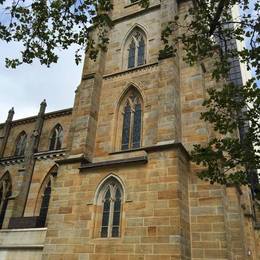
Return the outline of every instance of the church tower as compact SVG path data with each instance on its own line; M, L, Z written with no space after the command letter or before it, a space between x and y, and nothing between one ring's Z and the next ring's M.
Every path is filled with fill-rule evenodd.
M66 224L59 232L60 239L76 240L81 239L80 245L71 247L71 253L76 251L89 254L90 259L140 259L170 259L191 259L188 199L189 156L182 143L181 107L180 84L180 57L169 55L159 56L159 50L163 49L161 33L167 23L173 20L178 11L177 1L162 0L152 0L148 9L141 8L137 1L123 0L115 0L111 16L114 25L108 35L110 40L107 52L100 53L96 62L86 57L81 83L76 92L69 137L70 153L66 159L59 161L59 183L71 183L72 187L61 185L52 206L55 213L59 214L63 192L67 192L68 200L65 209L71 211L71 219L68 215ZM53 226L59 226L60 220L50 216L49 223ZM44 255L50 254L47 247L44 251ZM47 234L47 238L51 242L53 238Z
M14 111L10 110L6 124L0 124L0 224L5 229L0 231L0 259L29 259L58 260L147 260L258 259L260 250L260 234L257 228L251 195L247 188L227 187L212 185L199 179L196 174L201 168L191 163L189 153L193 145L206 143L214 134L210 126L199 118L204 109L202 105L208 88L217 86L211 77L209 60L191 67L183 61L184 52L180 43L176 54L160 52L164 47L160 37L167 24L178 14L182 21L193 1L150 0L150 6L144 10L136 0L113 0L114 8L110 15L114 25L108 31L109 43L106 51L101 51L95 62L86 54L81 83L77 88L73 108L45 113L47 103L43 102L38 116L12 121Z
M47 233L47 240L51 247L45 246L43 252L44 259L65 253L91 260L98 259L114 260L131 259L141 260L206 259L226 259L230 256L244 256L247 247L251 247L245 239L237 239L233 234L239 230L233 230L234 224L230 218L234 214L239 215L239 201L233 202L238 193L234 190L229 190L200 181L196 176L197 167L190 163L189 152L194 144L207 142L212 133L206 123L200 120L200 114L203 109L202 104L206 94L206 89L217 85L199 63L192 68L184 62L182 46L178 46L178 53L174 56L170 53L158 54L164 47L161 40L161 34L167 23L173 20L176 13L182 18L187 12L191 2L187 1L160 0L152 0L149 7L145 10L139 6L138 1L128 0L113 0L114 7L111 16L114 25L109 31L108 36L110 41L106 52L101 52L95 62L86 55L81 84L77 90L68 140L69 155L64 159L57 161L59 167L56 193L50 209L53 214L48 216L51 229ZM228 227L230 235L224 235ZM210 68L210 62L203 67ZM237 252L237 246L242 250ZM235 203L235 210L231 207Z

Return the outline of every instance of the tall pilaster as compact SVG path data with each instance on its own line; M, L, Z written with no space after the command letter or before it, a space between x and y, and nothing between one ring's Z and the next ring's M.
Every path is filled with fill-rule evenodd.
M166 51L167 52L160 53L159 60L159 68L160 72L159 77L159 108L158 131L157 142L161 142L170 141L180 142L181 137L180 110L180 80L179 63L178 52L176 56ZM173 21L178 12L178 6L176 1L161 0L161 15L160 19L161 25L161 33L165 29L169 22ZM164 50L164 43L162 42L160 47L160 51Z
M104 71L105 62L105 58L106 52L101 51L98 56L97 61L92 61L86 54L85 65L83 71L82 79L81 83L76 92L75 102L73 110L72 121L70 130L69 141L70 156L74 158L79 158L79 159L83 157L91 160L93 153L95 143L95 139L99 109L100 95L101 88Z
M8 116L3 129L2 136L0 138L0 158L4 156L4 152L8 138L10 131L14 114L14 108L11 108L8 113Z

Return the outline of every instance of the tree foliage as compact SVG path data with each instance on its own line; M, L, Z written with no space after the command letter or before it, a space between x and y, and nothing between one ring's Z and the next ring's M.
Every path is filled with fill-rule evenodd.
M221 89L213 88L208 90L208 99L204 100L205 111L201 115L201 119L212 124L216 134L206 145L199 144L194 146L192 153L193 161L204 166L203 170L199 173L199 177L212 183L218 183L226 185L232 185L251 184L258 181L254 170L260 167L260 90L256 84L260 79L260 40L259 36L260 24L259 2L252 2L240 0L229 1L225 0L193 0L193 5L182 21L178 16L167 26L162 35L166 48L160 52L178 52L177 46L182 46L186 53L185 60L191 65L213 58L212 78L223 84ZM248 70L255 68L255 76L242 83L229 80L230 73L233 61L242 61ZM239 6L240 10L235 17L230 10ZM248 44L237 49L237 42L243 42Z
M202 115L202 119L212 124L217 134L205 145L195 145L192 153L193 161L204 166L199 176L203 179L222 184L250 184L249 172L253 169L260 168L259 148L260 144L260 95L257 83L260 79L260 61L259 33L260 27L259 3L246 0L191 0L192 5L184 19L177 16L167 25L162 33L162 38L165 48L160 51L160 55L173 56L181 45L185 52L185 61L192 65L214 57L213 64L212 76L216 81L223 82L223 88L219 89L214 88L208 90L208 99L204 101L205 111ZM58 61L57 49L67 49L73 44L77 44L79 48L75 55L76 64L81 60L80 50L88 50L91 58L96 59L99 50L106 50L108 41L107 32L113 25L109 15L113 8L112 0L12 0L0 0L1 13L0 28L0 40L8 42L17 41L23 44L20 58L6 59L6 65L13 68L23 63L31 63L36 59L47 66ZM244 84L239 86L228 80L231 62L235 59L239 60L245 64L248 69L255 68L255 75ZM248 47L234 48L236 41L247 41ZM240 6L240 15L233 17L230 10L236 6ZM149 6L149 0L142 0L138 3L145 8ZM97 33L97 38L92 37L93 27Z

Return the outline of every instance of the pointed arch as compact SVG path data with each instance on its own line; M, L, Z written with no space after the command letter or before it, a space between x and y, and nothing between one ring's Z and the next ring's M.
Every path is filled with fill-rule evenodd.
M129 69L140 66L146 64L147 58L147 35L144 29L139 25L135 25L128 33L125 39L124 38L123 55L123 65L124 69Z
M34 212L34 215L39 216L40 227L41 226L45 226L48 212L49 204L51 196L53 179L53 176L56 176L58 171L58 166L56 165L54 165L48 172L43 180L38 193L36 204Z
M60 150L62 148L63 136L63 129L61 125L61 124L57 123L53 128L50 135L49 148L50 151L55 150Z
M20 132L16 139L14 152L14 156L22 156L24 155L27 142L27 135L25 131L21 131L23 132Z
M101 191L103 187L106 183L107 182L110 180L114 179L115 180L119 183L122 188L123 193L123 197L125 200L126 196L126 188L124 183L121 178L113 173L111 173L106 176L106 177L101 180L97 187L95 194L94 200L94 204L99 204L100 202L98 200L99 196L99 192Z
M0 180L0 227L1 229L4 221L5 215L7 209L9 197L12 195L12 182L10 173L7 171L2 177Z
M116 237L120 237L120 231L122 212L122 204L124 200L124 191L123 186L117 177L113 175L109 175L101 182L97 189L96 194L96 200L95 198L97 204L100 208L99 214L97 215L98 223L98 236L103 238Z
M118 149L124 150L133 149L141 147L142 136L143 108L144 107L143 102L143 97L139 91L134 85L130 85L121 97L119 102L117 114L118 115L117 122L117 127L116 134L117 138L116 145Z

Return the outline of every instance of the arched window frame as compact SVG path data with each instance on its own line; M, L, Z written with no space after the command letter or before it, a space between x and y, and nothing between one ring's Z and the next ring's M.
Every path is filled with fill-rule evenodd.
M12 184L10 175L7 171L0 180L0 228L2 228L4 221L5 216L8 204L8 201L10 197L12 194Z
M124 190L122 185L115 176L111 176L106 178L99 187L96 193L96 204L97 208L96 212L94 236L98 238L118 238L122 236L122 222L123 214L124 194ZM109 210L104 206L109 200ZM118 191L120 194L120 199L116 194L118 195ZM110 196L107 197L108 192L110 192ZM104 221L107 216L107 222Z
M14 156L24 156L25 151L27 142L27 135L25 131L22 131L18 136L16 140L14 152Z
M121 99L118 109L117 125L116 136L117 139L115 149L118 150L126 150L140 148L142 145L143 121L144 108L143 99L140 93L135 86L131 85Z
M63 140L63 129L61 125L59 124L57 124L52 130L51 132L49 144L49 150L51 151L56 150L60 150L62 148Z
M126 39L124 49L123 62L125 69L129 69L144 65L147 63L147 38L145 32L138 26L136 26L129 34L127 38Z
M53 183L53 176L54 178L57 174L58 169L57 165L54 165L45 177L40 187L34 211L34 216L38 216L39 218L39 225L42 226L46 226L46 223L49 205L50 202Z

